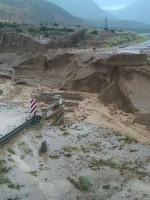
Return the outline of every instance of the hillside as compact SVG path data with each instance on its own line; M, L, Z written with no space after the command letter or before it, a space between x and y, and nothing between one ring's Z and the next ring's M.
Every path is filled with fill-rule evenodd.
M12 23L12 22L21 23L31 23L35 24L44 23L57 23L63 25L85 25L85 23L82 19L75 17L68 13L66 11L54 4L46 1L44 0L25 0L27 1L21 0L0 0L0 20Z
M28 23L28 18L25 12L22 10L18 8L13 7L3 4L0 3L0 21L8 22L11 23L15 22L20 23Z
M70 1L62 0L47 0L54 3L61 7L73 15L78 17L85 18L106 18L104 17L110 18L114 18L114 16L108 12L99 8L99 6L92 0L68 0Z
M150 24L146 24L141 22L125 20L123 20L109 19L108 22L108 28L111 29L118 30L122 30L133 31L139 33L150 33ZM105 27L105 23L103 19L87 19L87 23L92 27L104 28Z
M0 35L1 47L0 51L13 52L13 51L22 52L34 51L40 51L44 52L47 49L61 49L73 47L78 49L85 48L100 48L109 47L127 44L138 43L144 41L149 40L149 36L141 36L135 33L131 32L109 30L109 31L102 29L88 28L84 29L80 27L71 27L55 26L49 25L45 26L41 25L23 25L0 23Z
M117 17L121 19L130 20L138 21L146 23L149 23L150 25L150 14L149 10L150 6L150 1L148 0L140 0L131 5L127 7L126 7L123 9L116 11L111 12Z

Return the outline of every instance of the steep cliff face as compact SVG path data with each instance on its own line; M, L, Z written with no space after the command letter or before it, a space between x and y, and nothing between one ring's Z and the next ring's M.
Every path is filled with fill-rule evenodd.
M128 67L122 69L122 72L119 81L119 86L124 97L129 100L130 105L132 105L132 109L135 114L135 117L134 122L136 122L145 125L150 125L150 66L148 65L144 66Z
M0 52L3 53L5 52L9 53L14 52L18 53L33 52L40 51L44 51L45 47L45 46L37 42L31 38L27 36L21 35L15 32L10 29L9 31L8 29L6 30L0 31Z
M107 83L107 77L109 73L108 69L103 65L103 60L100 59L99 54L94 56L94 52L89 58L89 53L78 53L74 52L70 53L63 53L63 52L53 57L48 58L41 55L40 58L41 62L39 64L39 56L20 64L19 66L15 67L15 81L19 81L24 82L24 80L21 74L28 74L28 70L30 75L32 74L35 77L31 80L30 84L37 84L37 83L53 88L57 88L61 89L81 91L92 92L100 92ZM38 72L40 72L40 76L38 76ZM25 81L29 82L27 79ZM41 75L42 72L42 77Z

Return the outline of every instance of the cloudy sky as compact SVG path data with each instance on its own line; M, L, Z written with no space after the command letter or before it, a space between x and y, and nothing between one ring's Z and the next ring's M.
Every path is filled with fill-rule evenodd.
M109 10L114 10L122 8L139 0L94 0L101 8Z

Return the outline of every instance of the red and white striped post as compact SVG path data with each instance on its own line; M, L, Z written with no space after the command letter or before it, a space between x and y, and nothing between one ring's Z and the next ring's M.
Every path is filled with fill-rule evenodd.
M34 99L32 99L30 103L31 105L31 113L35 115L36 115L37 111L37 101Z

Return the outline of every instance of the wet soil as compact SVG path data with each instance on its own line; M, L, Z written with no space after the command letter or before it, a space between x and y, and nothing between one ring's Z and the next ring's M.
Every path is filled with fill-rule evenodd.
M100 128L88 123L77 123L65 128L51 127L50 128L49 123L44 123L25 132L13 140L7 145L0 150L0 159L5 168L10 168L6 173L2 174L8 178L13 185L20 185L19 189L14 188L10 188L10 185L6 183L1 185L0 191L2 200L11 199L35 199L42 200L46 199L63 200L74 200L78 199L87 200L95 199L108 200L120 199L127 200L131 199L135 200L140 199L146 200L150 199L150 195L149 191L150 185L150 168L149 164L150 156L150 146L139 143L135 140L127 137L116 132L111 129ZM90 187L86 190L79 187L75 184L79 184L79 177L86 177L90 183ZM47 153L39 155L38 151L43 141L47 141ZM15 153L14 155L8 151L8 147L12 149Z
M150 167L149 163L150 159L150 148L149 144L150 138L148 127L138 125L132 123L132 114L115 109L113 105L107 106L100 103L98 98L99 94L92 94L80 92L70 92L55 90L40 86L12 85L9 80L1 79L0 81L3 92L0 96L1 104L1 110L0 114L1 124L1 129L8 131L8 127L13 128L15 123L21 123L26 117L30 117L30 99L34 96L40 96L42 90L42 94L47 94L48 103L44 97L38 104L38 112L52 103L51 97L55 94L63 94L65 102L73 104L71 108L66 106L65 127L52 127L49 121L43 121L36 126L26 130L0 149L0 199L5 200L12 199L35 200L94 200L114 200L118 199L129 200L150 200ZM39 154L39 150L43 141L47 141L47 153L43 154ZM11 115L7 115L9 120L9 127L6 126L4 116L8 113L13 113L14 118L14 122L11 122ZM82 182L80 181L82 176Z
M83 101L84 99L85 98L78 93L73 93L65 91L64 92L54 93L55 92L47 93L42 93L40 92L39 96L35 96L34 99L35 97L38 102L43 102L47 104L52 104L53 102L52 97L56 95L61 95L63 99L67 100L68 101L63 101L64 105L69 106L67 107L72 107L77 105L80 103L70 102L73 101ZM69 101L70 100L72 101Z

